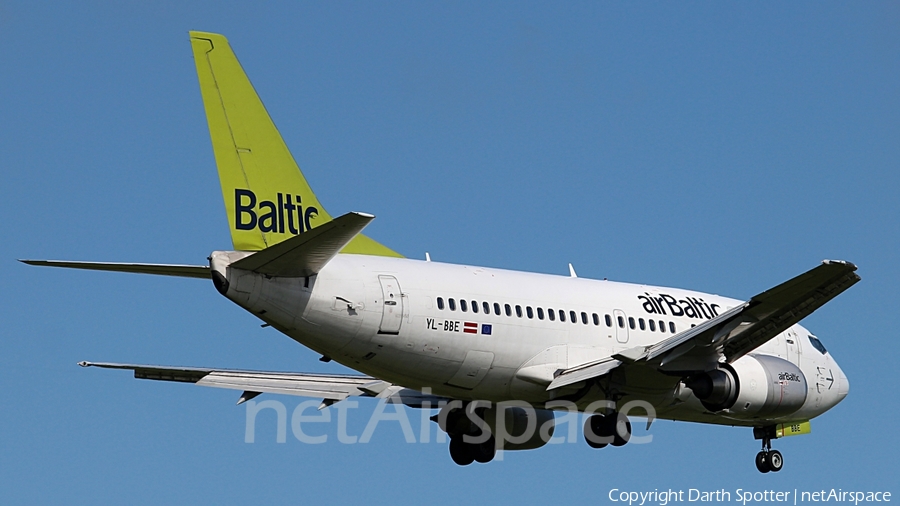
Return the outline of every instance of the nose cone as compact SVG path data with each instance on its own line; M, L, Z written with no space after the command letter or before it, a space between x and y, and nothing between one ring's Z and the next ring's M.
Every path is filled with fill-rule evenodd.
M835 364L837 371L837 398L836 403L838 403L844 399L849 392L849 381L842 369Z
M847 396L849 390L849 381L846 375L834 359L830 355L826 355L827 373L822 384L828 389L824 392L825 396L824 400L828 410L839 403Z

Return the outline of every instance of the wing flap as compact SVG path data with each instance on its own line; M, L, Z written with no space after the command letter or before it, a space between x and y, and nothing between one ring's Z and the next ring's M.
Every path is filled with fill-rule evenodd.
M557 375L547 388L548 391L591 379L605 375L620 365L622 361L610 357L578 366L566 370Z
M305 374L271 373L263 373L240 371L212 371L196 382L197 385L221 388L309 397L319 397L332 400L342 400L350 396L372 396L368 393L359 388L380 381L370 377L353 377L329 376L324 377ZM383 382L385 387L389 386L388 382Z

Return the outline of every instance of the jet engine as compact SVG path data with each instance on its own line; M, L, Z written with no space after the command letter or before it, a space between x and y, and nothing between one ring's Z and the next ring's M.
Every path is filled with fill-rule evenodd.
M804 405L808 391L807 381L801 370L795 364L777 357L762 355L747 355L730 364L722 364L719 368L685 378L684 383L701 402L706 409L736 418L776 418L796 412Z

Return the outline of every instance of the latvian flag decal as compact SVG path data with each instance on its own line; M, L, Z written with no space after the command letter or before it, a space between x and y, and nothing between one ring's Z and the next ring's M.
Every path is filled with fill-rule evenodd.
M463 332L473 334L478 334L478 324L474 322L464 322L463 327ZM492 335L492 324L481 324L481 335Z

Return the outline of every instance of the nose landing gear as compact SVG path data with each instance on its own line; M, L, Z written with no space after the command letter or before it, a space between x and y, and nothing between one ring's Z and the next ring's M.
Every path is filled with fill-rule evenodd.
M780 451L771 449L771 433L775 428L763 427L765 428L754 428L754 436L758 439L762 439L762 448L755 458L755 463L758 470L762 473L777 472L782 469L784 462L783 457Z

